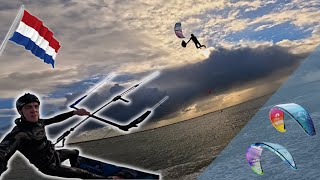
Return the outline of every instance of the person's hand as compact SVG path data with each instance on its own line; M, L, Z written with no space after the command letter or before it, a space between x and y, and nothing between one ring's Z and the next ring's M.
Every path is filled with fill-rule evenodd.
M75 110L74 113L76 115L82 116L87 115L91 115L89 114L91 113L86 110L82 108L81 109Z

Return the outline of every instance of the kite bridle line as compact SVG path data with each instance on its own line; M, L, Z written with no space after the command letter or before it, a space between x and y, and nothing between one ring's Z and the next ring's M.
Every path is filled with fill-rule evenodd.
M137 127L137 124L143 121L152 112L150 111L156 108L168 98L167 96L164 98L152 108L131 122L127 125L121 125L107 120L94 115L95 114L99 111L107 106L113 102L118 101L116 100L121 100L127 103L130 102L127 100L122 98L122 97L135 89L141 84L149 80L155 76L159 74L159 72L157 72L152 74L135 85L131 87L117 96L107 103L95 111L87 117L73 127L71 128L59 137L54 144L55 145L61 141L62 139L62 148L63 146L67 136L76 128L82 124L84 122L91 117L108 124L116 127L124 131L128 131L129 129L133 127ZM102 82L87 94L79 99L74 103L70 105L70 107L77 110L77 109L80 109L74 106L77 104L85 98L89 94L102 84Z

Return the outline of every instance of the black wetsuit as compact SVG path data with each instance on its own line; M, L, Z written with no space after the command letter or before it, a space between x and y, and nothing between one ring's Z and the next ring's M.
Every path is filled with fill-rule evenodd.
M45 130L45 126L54 123L60 122L64 120L73 116L73 111L61 114L49 119L39 119L39 121L35 123L24 120L20 118L15 120L16 125L11 132L7 134L0 144L0 176L7 168L7 162L10 158L17 150L21 153L44 174L55 176L73 178L90 178L94 179L101 178L106 178L104 177L98 176L87 171L74 167L73 166L77 166L77 159L79 152L78 150L64 149L59 150L55 150L54 145L47 139ZM70 163L72 167L61 165L61 161L62 162L67 159L70 159Z
M207 48L206 47L205 45L201 45L197 38L195 36L191 36L191 37L187 43L189 43L189 42L191 39L194 43L197 49L198 47L198 49L202 47L203 47Z

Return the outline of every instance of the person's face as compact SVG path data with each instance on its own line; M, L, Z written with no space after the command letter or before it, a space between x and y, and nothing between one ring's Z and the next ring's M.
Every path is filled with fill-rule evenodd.
M39 119L39 104L36 102L31 102L33 103L29 103L23 106L23 107L19 113L25 117L27 121L32 122L37 122Z

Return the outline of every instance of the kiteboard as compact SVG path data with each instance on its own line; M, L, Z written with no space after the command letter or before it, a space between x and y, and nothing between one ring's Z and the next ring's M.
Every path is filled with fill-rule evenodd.
M181 47L186 47L187 43L183 40L181 44L183 46Z
M160 179L160 175L141 171L139 170L114 165L100 161L81 156L78 157L79 163L78 169L79 168L80 168L88 171L95 174L108 177L113 176L117 176L122 179Z

